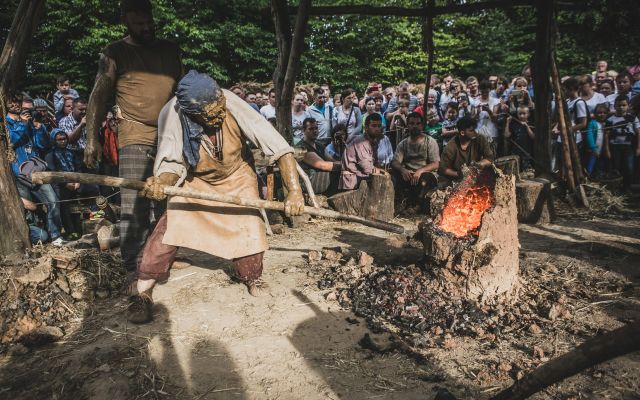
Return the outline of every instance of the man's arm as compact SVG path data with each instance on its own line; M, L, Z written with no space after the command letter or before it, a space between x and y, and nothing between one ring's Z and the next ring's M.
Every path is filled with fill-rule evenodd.
M87 108L86 122L87 124L87 143L84 155L84 161L87 166L91 168L96 167L97 162L101 160L102 147L98 140L101 123L107 112L107 101L112 98L115 93L116 73L116 65L114 60L101 53L100 55L99 66L93 90L90 96Z
M76 143L80 137L82 132L86 125L86 124L87 116L83 117L81 121L72 131L72 132L68 133L68 139L69 143Z
M311 152L306 152L302 161L313 168L317 170L324 171L332 171L340 169L340 163L330 161L326 161L321 158L315 153Z

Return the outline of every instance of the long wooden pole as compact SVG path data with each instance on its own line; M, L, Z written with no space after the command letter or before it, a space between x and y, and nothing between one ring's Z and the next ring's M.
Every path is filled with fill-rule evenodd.
M119 187L136 190L142 190L146 184L142 181L92 174L61 172L48 172L37 172L32 175L32 181L37 184L74 182L106 186ZM178 187L165 186L164 193L169 196L178 196L219 202L254 208L284 211L284 203L282 202L246 198L210 192L195 191ZM354 222L367 226L399 234L404 233L404 229L402 226L381 221L367 219L363 217L340 213L332 210L305 206L303 211L310 215Z
M553 87L556 98L556 107L558 111L558 117L560 132L565 173L566 180L571 193L575 192L576 188L576 180L574 176L574 172L569 144L569 135L565 118L565 105L557 69L554 57L552 54L551 67L551 75Z

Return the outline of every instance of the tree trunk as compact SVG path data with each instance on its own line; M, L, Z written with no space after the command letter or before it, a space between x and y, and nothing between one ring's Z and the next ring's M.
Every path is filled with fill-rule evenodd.
M535 166L535 176L549 175L551 171L551 160L552 156L551 147L552 139L550 134L551 128L550 118L551 114L551 83L549 78L550 72L551 52L555 45L554 16L554 0L539 0L537 4L537 17L536 46L532 72L536 107L534 124L536 137L534 142Z
M278 63L273 77L276 93L276 115L278 131L291 143L292 135L291 106L296 79L300 69L300 58L304 44L304 39L308 23L311 0L300 0L293 37L291 32L286 1L278 0L272 0L272 11L276 28L276 36L279 52Z
M555 216L551 191L551 186L549 181L542 179L534 180L524 179L516 183L516 202L518 214L518 221L522 223L536 224L543 223L548 223L552 222Z
M0 102L2 102L3 119L6 115L6 105L5 100L14 92L21 77L25 70L25 64L30 43L37 24L44 10L45 0L21 0L18 6L0 57ZM30 246L29 229L25 221L23 208L18 194L8 157L8 132L3 121L0 139L0 203L2 207L0 214L0 255L22 254Z
M426 13L423 23L423 49L427 54L427 75L425 81L425 97L427 97L429 91L433 72L434 52L433 11L435 7L434 0L425 0L424 6Z

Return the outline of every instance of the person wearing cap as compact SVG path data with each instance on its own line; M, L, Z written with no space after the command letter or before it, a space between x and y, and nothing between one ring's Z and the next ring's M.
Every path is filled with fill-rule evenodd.
M221 89L211 76L192 70L178 84L176 95L160 111L158 131L158 151L155 159L153 176L149 178L140 194L157 201L167 198L163 192L164 186L179 186L188 190L217 193L251 199L259 199L256 174L250 164L247 139L273 161L277 161L286 190L285 211L286 215L300 215L305 207L292 149L281 135L243 100L230 91ZM267 248L264 223L257 209L172 195L168 201L167 212L163 214L146 243L137 270L137 294L131 297L129 321L135 323L146 323L152 319L152 291L156 283L167 281L171 267L179 247L186 247L233 261L236 277L245 284L252 295L259 295L258 281L262 273L264 252Z
M42 124L46 127L48 132L52 132L52 129L59 127L54 117L49 113L47 101L41 98L36 98L33 102L35 112L41 116Z

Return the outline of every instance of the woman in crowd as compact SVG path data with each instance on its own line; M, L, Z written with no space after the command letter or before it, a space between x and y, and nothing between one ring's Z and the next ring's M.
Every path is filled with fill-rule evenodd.
M376 111L376 101L374 97L370 96L365 99L365 103L366 111L363 115L362 120L362 124L363 128L362 131L364 134L364 127L366 123L366 120L368 116L374 114L378 114L383 115L378 111ZM383 118L382 117L382 122L383 128L387 129L386 128L385 119ZM380 100L380 104L381 106L381 102Z
M347 126L347 138L346 142L349 143L362 133L362 114L357 104L357 97L355 91L350 88L342 91L342 105L335 107L333 119L333 125L337 125L342 123Z
M591 75L584 75L579 78L580 92L580 96L586 103L590 114L593 117L595 109L598 104L602 104L607 102L606 98L600 93L593 91L593 80Z
M305 109L305 105L304 98L302 92L294 96L292 103L292 123L293 145L297 145L304 139L303 132L303 122L309 115Z

